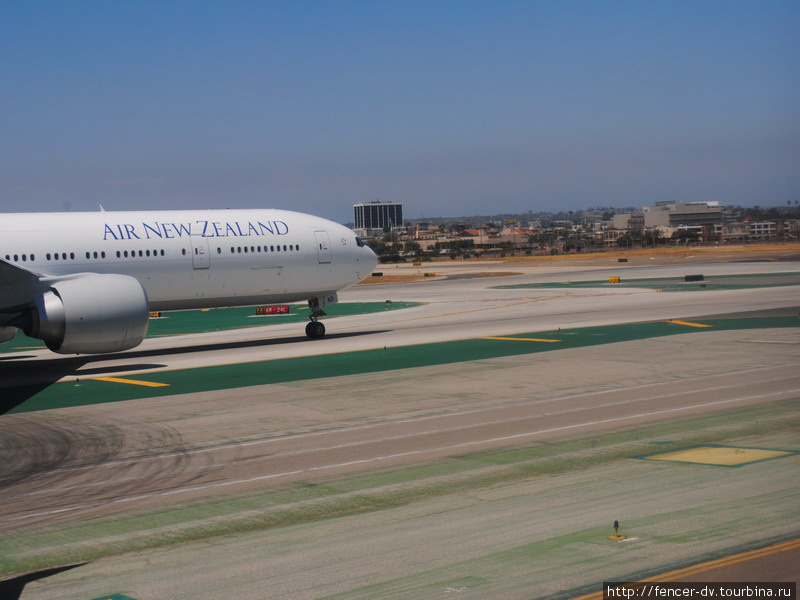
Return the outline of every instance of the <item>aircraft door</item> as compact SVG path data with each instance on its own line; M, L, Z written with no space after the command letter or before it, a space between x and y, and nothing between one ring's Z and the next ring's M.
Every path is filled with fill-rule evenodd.
M195 236L190 236L193 267L195 270L200 269L208 269L210 266L210 256L208 238L200 236Z
M318 260L320 264L327 264L331 262L330 238L327 231L322 230L314 231L316 239L318 254Z

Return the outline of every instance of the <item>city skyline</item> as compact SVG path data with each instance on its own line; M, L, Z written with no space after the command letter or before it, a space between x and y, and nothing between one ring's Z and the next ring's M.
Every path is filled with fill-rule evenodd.
M645 206L661 201L717 201L730 205L784 206L800 197L800 40L800 3L735 1L721 3L560 2L322 3L162 3L13 3L4 8L5 33L0 38L0 68L5 88L0 100L4 136L0 149L0 211L106 210L269 207L301 210L343 222L349 220L353 203L377 200L404 203L407 219L479 214L489 207L497 214L584 209L588 206Z
M572 219L576 221L603 220L612 220L614 215L629 213L641 215L645 211L654 206L643 206L605 206L587 207L558 211L530 211L488 214L488 213L449 215L430 217L416 217L410 216L403 219L405 225L412 225L428 222L434 224L480 223L487 224L491 223L500 224L507 220L517 220L521 226L531 220L552 220ZM800 217L800 200L787 204L770 206L760 205L743 206L739 205L727 205L720 203L710 202L701 204L716 205L731 218L747 214L769 214L775 216L763 218L774 218L795 219ZM659 204L673 204L682 205L683 203L664 202ZM609 219L600 219L602 214L608 215ZM358 225L351 219L348 223L354 226Z

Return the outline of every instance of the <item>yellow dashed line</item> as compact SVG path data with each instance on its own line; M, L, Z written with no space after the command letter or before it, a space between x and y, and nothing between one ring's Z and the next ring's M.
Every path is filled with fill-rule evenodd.
M113 377L98 377L92 379L99 381L137 385L148 387L168 387L169 384L155 382L151 382Z
M670 322L674 324L676 324L694 327L703 328L708 328L713 326L711 325L703 324L690 322L679 320L671 320Z
M551 339L525 338L513 337L484 337L480 339L510 341L521 341L544 342L559 342L563 340Z

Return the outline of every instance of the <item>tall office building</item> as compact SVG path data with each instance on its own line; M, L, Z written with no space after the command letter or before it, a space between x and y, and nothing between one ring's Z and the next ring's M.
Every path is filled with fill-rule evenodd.
M384 233L388 233L393 227L399 227L403 226L402 204L390 202L373 201L360 203L354 205L354 221L356 230L373 230L382 229Z

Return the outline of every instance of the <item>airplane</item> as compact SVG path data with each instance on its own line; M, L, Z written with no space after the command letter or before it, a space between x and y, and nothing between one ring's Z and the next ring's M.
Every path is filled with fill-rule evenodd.
M305 334L311 339L323 337L326 329L320 320L325 307L338 301L337 292L369 276L377 263L377 256L352 230L326 219L292 211L266 209L151 211L104 211L93 212L39 213L8 213L0 215L0 343L9 342L20 329L28 336L42 340L51 351L62 354L100 354L138 347L147 333L150 312L308 301L310 312Z

